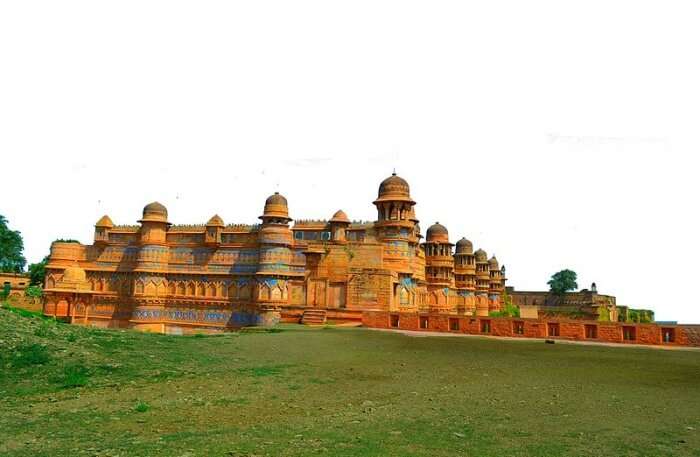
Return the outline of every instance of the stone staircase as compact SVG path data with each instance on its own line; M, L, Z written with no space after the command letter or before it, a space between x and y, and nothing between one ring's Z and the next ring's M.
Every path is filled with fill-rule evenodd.
M304 310L301 320L301 323L307 325L322 325L326 323L326 310L322 309L316 309L312 308Z

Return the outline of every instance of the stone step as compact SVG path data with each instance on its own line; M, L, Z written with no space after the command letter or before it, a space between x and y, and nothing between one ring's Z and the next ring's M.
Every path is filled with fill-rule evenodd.
M321 309L309 309L304 311L301 320L301 324L310 324L315 325L325 324L326 320L326 311Z

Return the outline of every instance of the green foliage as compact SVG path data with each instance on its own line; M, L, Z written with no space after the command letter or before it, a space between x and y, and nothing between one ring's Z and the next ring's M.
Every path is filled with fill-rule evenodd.
M150 409L150 405L144 401L140 401L135 405L134 410L137 412L143 413L148 411Z
M45 316L40 312L29 311L21 308L17 308L13 307L6 303L4 303L2 307L7 310L15 314L19 315L23 317L39 319L41 320L55 322L55 318L51 317Z
M12 366L17 368L35 365L42 365L48 362L50 358L47 347L36 343L30 344L22 344L16 348L12 360Z
M512 297L504 292L502 295L502 310L497 312L496 311L488 313L490 317L520 317L520 312L519 307L512 303Z
M4 216L0 215L0 271L18 273L22 272L26 263L26 259L23 255L23 242L22 237L19 231L10 230L7 225L7 221Z
M609 322L610 320L610 313L607 307L605 306L599 306L598 309L598 321L605 322Z
M624 322L635 323L649 323L653 322L653 311L640 309L628 309L624 317Z
M45 274L45 267L48 262L49 256L45 256L41 261L37 263L33 263L29 265L28 269L30 277L30 285L37 286L43 286L44 282Z
M9 283L5 284L4 283L2 291L0 291L0 299L5 300L9 297L11 291L11 287Z
M54 381L60 384L65 388L70 388L81 387L87 385L89 379L90 373L89 369L83 363L76 363L65 367L61 375L54 377Z
M32 298L41 298L43 295L43 291L41 287L37 285L29 285L25 290L25 295Z
M551 278L547 283L550 287L550 292L558 296L564 295L568 291L574 290L578 288L577 281L577 275L573 270L565 269L553 274Z
M81 243L77 240L73 239L68 238L70 239L57 238L59 239L54 240L54 242L71 243Z

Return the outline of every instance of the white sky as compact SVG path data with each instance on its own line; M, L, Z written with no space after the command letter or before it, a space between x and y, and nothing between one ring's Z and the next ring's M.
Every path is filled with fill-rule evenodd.
M596 280L600 292L617 295L618 303L655 309L657 319L700 323L700 309L695 289L698 270L698 128L700 124L699 6L696 1L646 1L330 2L165 2L79 2L1 2L0 7L0 150L3 172L0 211L23 234L28 261L39 261L56 237L73 237L90 244L95 221L107 212L117 224L136 223L144 204L157 199L167 206L174 223L203 223L216 212L228 222L256 222L266 196L278 189L289 199L292 218L328 218L340 207L353 219L373 219L377 185L395 168L410 184L423 230L436 220L447 226L453 242L465 235L508 267L509 284L519 289L543 289L551 273L567 267L578 272L580 288Z

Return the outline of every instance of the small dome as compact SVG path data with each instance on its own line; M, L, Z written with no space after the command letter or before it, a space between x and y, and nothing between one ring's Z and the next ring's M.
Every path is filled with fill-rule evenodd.
M286 198L278 192L275 192L275 193L266 199L265 205L279 205L287 207L288 203Z
M225 225L221 217L217 214L216 214L210 218L206 225L209 226L215 226L222 227Z
M376 202L383 201L397 201L395 200L412 202L410 195L410 188L406 180L396 175L396 173L392 173L392 175L381 182L379 188Z
M288 203L286 198L278 192L276 192L265 200L264 213L260 218L267 217L289 219L288 214Z
M63 274L62 281L67 282L78 283L86 281L86 275L85 271L76 264L68 267L64 270Z
M99 219L95 225L95 227L102 228L113 228L114 225L112 221L109 217L108 215L104 215Z
M332 217L329 222L350 223L350 221L344 211L340 210L338 210Z
M487 254L484 250L480 249L478 249L474 254L477 262L486 262L487 260Z
M472 254L473 252L473 246L472 242L467 239L463 237L463 238L459 240L456 244L456 253L459 254Z
M426 242L440 242L449 243L449 239L448 230L442 225L438 222L437 222L431 226L427 229L426 238Z
M159 202L152 202L145 206L143 210L143 218L140 222L148 221L153 222L167 222L168 214L167 208Z
M488 262L489 264L489 269L493 270L497 270L499 269L499 265L498 261L495 256L494 254Z

